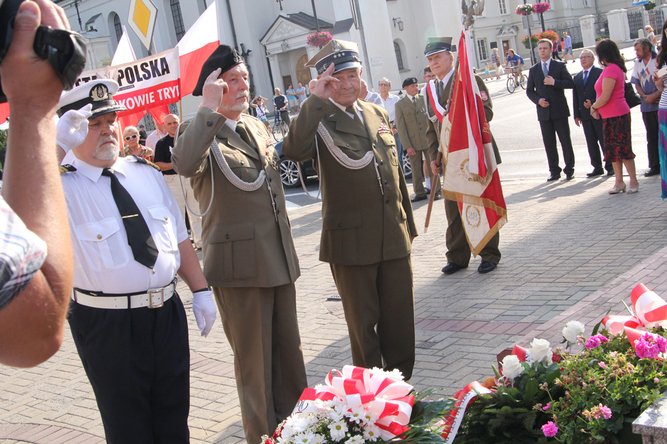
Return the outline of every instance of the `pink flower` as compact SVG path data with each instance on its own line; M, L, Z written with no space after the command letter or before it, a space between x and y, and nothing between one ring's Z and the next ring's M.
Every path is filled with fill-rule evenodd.
M598 347L603 343L604 343L608 342L608 338L601 334L597 334L595 335L590 337L586 340L585 347L590 350Z
M667 339L659 335L646 332L637 340L635 340L635 349L636 355L640 358L644 358L653 359L657 358L660 353L665 353L667 350Z
M607 367L606 363L603 361L599 361L601 362L598 362L599 367L603 369L606 369Z
M532 8L535 13L543 13L549 10L550 10L550 4L547 2L538 2L533 5Z
M600 407L600 411L605 420L607 420L611 418L612 416L612 412L610 408L606 406L600 404L599 409Z
M660 379L657 377L656 376L653 380L653 382L657 384L660 383Z
M549 410L551 408L551 404L550 402L548 403L547 404L543 406L542 410L545 411Z
M550 438L556 436L559 430L557 426L553 421L549 421L541 427L542 433L543 431L544 436Z

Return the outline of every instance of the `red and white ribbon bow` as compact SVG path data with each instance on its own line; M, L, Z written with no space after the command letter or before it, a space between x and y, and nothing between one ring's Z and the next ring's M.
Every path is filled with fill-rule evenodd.
M295 410L302 411L308 410L308 401L313 401L317 399L324 401L339 399L350 409L362 406L371 417L376 418L375 425L381 430L380 435L383 440L390 440L407 431L414 401L414 397L411 393L414 387L400 379L392 377L390 373L352 366L344 366L342 371L332 370L325 379L325 385L320 385L313 388L306 388L302 394Z
M631 299L634 316L621 316L617 315L605 316L602 323L609 332L613 334L618 334L624 330L624 327L637 328L651 328L657 326L667 328L667 302L655 293L647 288L644 284L640 283L633 288L631 295Z

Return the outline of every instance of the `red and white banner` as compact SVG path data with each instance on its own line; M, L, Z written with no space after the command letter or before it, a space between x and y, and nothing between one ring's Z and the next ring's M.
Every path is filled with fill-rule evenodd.
M191 94L196 85L203 65L206 60L219 45L216 5L217 2L213 2L186 33L177 44L177 48L179 53L181 78L180 83L181 96L185 96Z
M453 93L447 116L443 121L440 144L445 165L443 190L447 199L457 202L468 242L472 253L476 256L507 221L507 212L492 144L492 139L488 123L485 116L483 101L467 56L465 32L462 32L458 48L459 63L453 86Z
M613 334L618 334L624 330L638 328L651 328L659 326L667 329L667 302L640 282L633 289L631 293L631 301L633 314L629 315L609 315L604 317L602 323L609 332Z

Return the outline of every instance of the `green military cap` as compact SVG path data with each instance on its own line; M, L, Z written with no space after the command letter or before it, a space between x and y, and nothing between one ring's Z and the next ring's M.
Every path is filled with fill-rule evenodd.
M318 74L322 74L332 62L335 66L334 73L349 69L361 67L361 61L357 44L353 42L334 39L326 45L314 56L307 62L305 66L317 69Z

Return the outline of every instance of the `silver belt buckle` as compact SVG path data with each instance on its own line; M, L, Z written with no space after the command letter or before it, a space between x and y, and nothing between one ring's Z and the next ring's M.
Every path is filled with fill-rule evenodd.
M148 297L148 309L154 309L163 307L164 303L164 287L159 289L151 289L147 291Z

